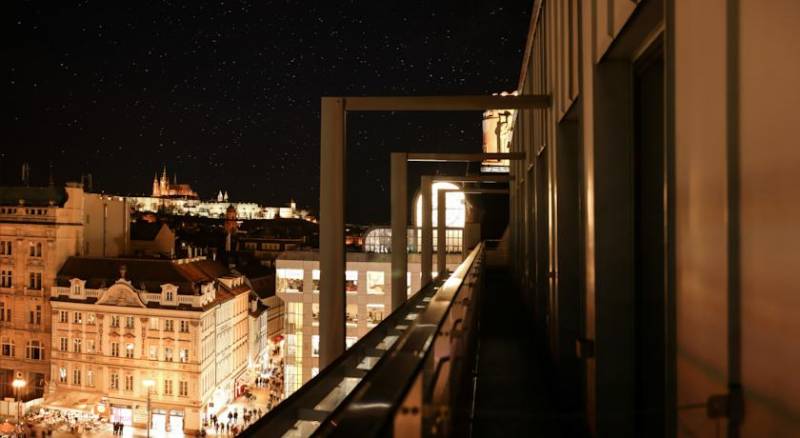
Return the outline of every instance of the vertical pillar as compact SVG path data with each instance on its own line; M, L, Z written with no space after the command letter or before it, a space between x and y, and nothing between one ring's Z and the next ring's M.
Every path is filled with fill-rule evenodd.
M432 177L428 176L422 176L421 181L422 215L422 241L421 254L422 286L426 285L432 281L432 256L433 248L432 225Z
M335 360L345 349L345 252L344 219L345 199L344 195L345 179L345 142L346 138L344 100L340 98L323 97L321 108L321 147L320 198L320 249L319 253L320 265L320 368L324 368Z
M407 256L407 162L407 153L391 153L391 223L392 235L391 242L392 248L391 265L391 301L392 311L398 308L407 300L407 273L408 269Z
M437 271L439 274L440 278L443 278L447 271L446 262L446 207L446 196L448 191L441 189L437 191Z

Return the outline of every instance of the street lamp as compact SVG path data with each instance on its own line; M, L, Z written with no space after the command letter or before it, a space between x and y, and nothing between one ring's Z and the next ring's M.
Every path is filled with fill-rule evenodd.
M147 389L147 438L151 437L150 436L151 423L150 410L151 389L155 383L152 379L145 379L142 383Z
M25 387L27 382L19 375L12 381L12 385L14 389L16 394L17 404L17 425L21 424L21 408L20 404L21 400L20 396L20 392L23 387Z

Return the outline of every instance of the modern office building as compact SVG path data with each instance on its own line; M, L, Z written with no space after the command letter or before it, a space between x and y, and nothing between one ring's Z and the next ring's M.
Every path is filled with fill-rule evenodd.
M50 378L51 313L48 292L55 282L57 272L69 256L80 255L115 256L128 251L129 211L124 199L85 192L81 184L69 183L64 187L32 187L28 186L0 187L0 346L0 397L15 397L12 382L19 372L26 384L19 391L22 398L27 400L41 397Z
M70 257L59 271L56 283L50 288L50 302L53 308L51 373L53 377L43 406L83 410L129 425L145 426L149 415L155 430L198 432L203 418L224 408L227 403L242 392L242 384L251 383L248 371L248 340L251 290L244 277L215 262L201 258L172 260Z

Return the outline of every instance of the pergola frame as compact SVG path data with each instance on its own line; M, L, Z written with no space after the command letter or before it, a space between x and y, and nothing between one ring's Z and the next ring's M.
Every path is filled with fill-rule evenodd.
M320 367L325 367L336 359L345 349L345 279L346 259L344 234L345 222L346 115L347 111L483 111L491 109L530 109L551 107L550 95L524 95L520 96L426 96L404 97L323 97L321 103L320 220Z

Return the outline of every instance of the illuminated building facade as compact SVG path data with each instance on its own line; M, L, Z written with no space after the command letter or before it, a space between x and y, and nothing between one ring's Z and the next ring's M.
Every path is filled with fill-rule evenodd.
M47 291L54 285L58 270L67 258L74 255L116 256L128 249L129 211L124 199L85 192L81 184L69 183L64 187L0 187L0 397L14 397L12 382L18 372L26 382L20 391L21 397L26 400L42 397L50 377L51 314Z
M285 304L286 321L285 325L284 368L286 397L319 372L319 312L324 311L319 305L319 253L311 250L301 251L287 251L279 255L276 261L276 294ZM391 230L387 227L376 227L369 230L364 237L365 252L347 252L345 277L346 299L346 344L348 348L391 312ZM464 192L453 192L446 196L446 217L448 229L447 264L449 269L456 267L462 260L462 233L467 215ZM409 229L407 295L421 288L421 260L417 250L420 233L416 233L414 229ZM438 189L456 190L458 186L448 183L435 183L434 195ZM421 207L417 207L417 223L421 223ZM434 202L433 216L436 227L437 206Z
M152 424L155 430L198 432L205 416L217 412L238 394L247 377L249 317L251 290L243 276L230 271L222 265L202 258L171 260L92 258L72 257L66 261L51 292L53 337L51 369L52 383L44 402L45 407L69 405L69 400L81 400L86 410L128 425L144 426L147 422L146 399L150 391Z

